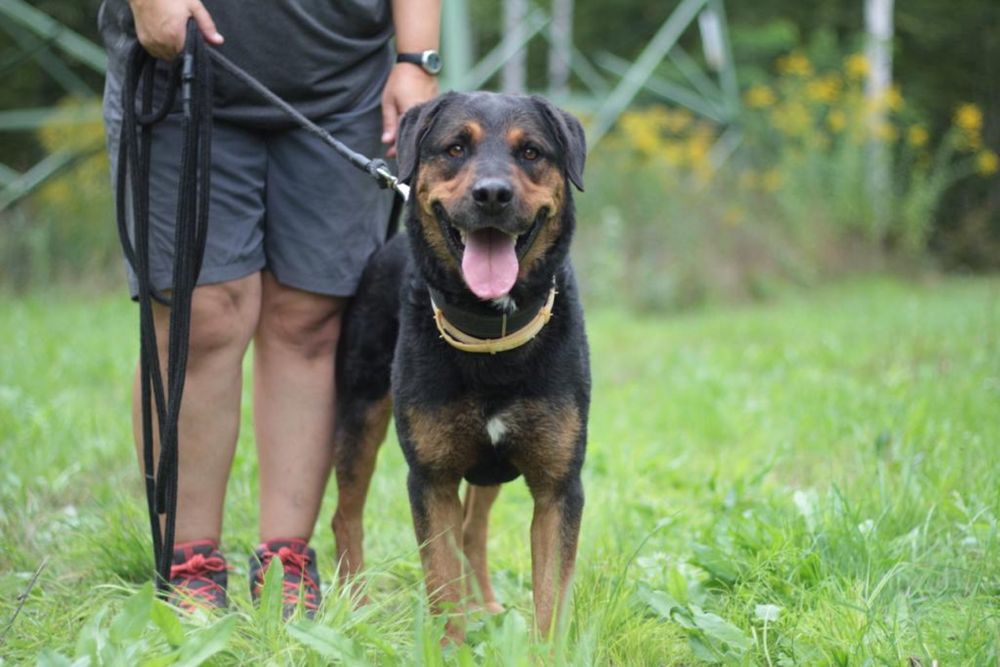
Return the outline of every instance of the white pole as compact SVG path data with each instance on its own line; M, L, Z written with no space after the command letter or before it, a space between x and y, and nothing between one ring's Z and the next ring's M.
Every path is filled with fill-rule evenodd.
M876 229L880 235L885 233L892 212L891 207L891 152L880 136L880 128L887 122L888 114L887 105L892 79L893 0L865 0L865 23L867 35L866 57L869 63L869 71L866 83L866 97L869 105L868 124L869 187Z
M501 85L503 92L511 94L519 94L524 92L526 88L526 51L523 47L503 65L501 76ZM524 24L527 14L527 0L504 0L503 7L503 19L505 35L520 34L524 29Z
M552 96L558 98L565 98L569 93L569 82L571 63L573 10L574 0L552 0L551 44L549 54L548 66L549 80L549 91Z

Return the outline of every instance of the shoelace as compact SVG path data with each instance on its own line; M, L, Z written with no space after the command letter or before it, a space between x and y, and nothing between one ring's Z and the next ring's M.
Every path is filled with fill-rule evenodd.
M288 547L280 547L277 552L268 550L261 554L260 558L262 566L258 578L258 586L262 587L264 574L272 559L277 556L283 565L285 574L283 582L283 603L288 604L296 604L301 592L305 606L314 610L317 606L315 601L316 595L314 591L318 589L318 585L309 574L306 568L310 564L311 560L307 554L297 552Z
M213 555L206 558L203 554L194 554L192 557L182 563L172 565L170 571L170 578L172 582L176 579L183 579L185 592L193 596L198 596L210 601L213 601L216 594L225 592L222 586L210 577L208 573L225 571L227 567L225 560L219 556ZM193 581L203 585L195 587L190 585Z

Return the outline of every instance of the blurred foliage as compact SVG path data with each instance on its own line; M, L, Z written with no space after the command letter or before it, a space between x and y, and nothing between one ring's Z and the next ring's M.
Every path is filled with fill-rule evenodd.
M693 266L657 280L670 282L672 297L651 300L686 304L716 293L764 293L770 280L812 280L834 270L835 258L853 257L839 266L884 262L889 255L914 257L929 248L945 266L977 269L1000 268L1000 192L996 177L963 177L995 171L1000 137L1000 4L993 0L908 0L895 6L894 73L899 99L881 136L890 141L896 162L891 229L874 230L861 176L865 154L858 148L864 113L857 88L863 60L844 61L863 47L863 0L830 0L822 3L760 0L726 3L730 35L747 112L743 120L748 140L722 172L706 169L708 151L719 129L681 110L660 108L654 96L642 92L615 132L591 157L583 233L613 234L616 223L640 250L668 255L701 236L701 250L684 249L682 259ZM119 277L110 198L97 174L103 167L95 157L0 220L0 256L7 268L0 283L25 284L83 271ZM588 58L605 52L634 59L675 7L676 2L575 0L574 42ZM33 59L4 58L0 110L58 104L67 94ZM0 162L23 170L65 138L48 129L38 133L3 133ZM31 0L33 5L98 43L96 21L99 0ZM501 36L501 3L468 0L476 54L484 55ZM547 43L538 38L530 44L528 81L533 88L545 89ZM689 29L679 42L698 61L702 47L696 29ZM101 86L98 76L71 62L67 64L97 92ZM659 263L633 263L627 254L625 271L659 272ZM16 40L0 29L0 54L11 55ZM717 267L717 278L703 282L695 265ZM655 74L663 79L681 81L666 62ZM750 271L750 258L767 258L768 270Z
M883 98L868 102L862 89L869 62L858 52L841 58L837 68L823 68L797 49L778 58L766 78L744 90L743 147L718 169L713 164L710 151L720 129L683 109L656 104L635 107L622 116L615 131L592 153L588 171L589 192L580 202L581 234L585 237L577 256L588 287L600 298L624 300L639 308L655 310L680 307L707 300L766 296L777 283L810 284L827 277L885 266L911 266L922 261L935 214L947 189L958 181L995 181L999 156L983 144L984 112L974 103L962 103L953 108L952 122L939 137L931 134L924 115L912 106L900 87L892 87ZM891 153L894 170L887 203L888 219L882 224L874 212L868 186L868 145L875 138Z

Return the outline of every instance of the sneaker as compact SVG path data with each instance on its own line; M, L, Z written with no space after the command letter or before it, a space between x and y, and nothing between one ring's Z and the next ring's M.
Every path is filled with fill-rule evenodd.
M284 568L283 592L284 618L288 618L294 613L300 601L308 618L313 618L321 600L319 577L315 561L315 551L307 545L305 540L295 538L271 540L260 545L251 557L249 575L252 600L256 603L259 599L264 583L265 573L271 561L277 556Z
M221 609L227 607L227 574L228 566L215 541L209 540L201 540L182 543L175 545L170 573L171 601L180 608L190 612L196 609Z

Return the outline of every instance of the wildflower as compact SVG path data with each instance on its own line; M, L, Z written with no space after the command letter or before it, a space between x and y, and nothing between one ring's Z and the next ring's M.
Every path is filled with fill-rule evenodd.
M637 112L623 114L620 121L623 132L632 146L642 154L651 155L657 152L661 144L659 132L654 124L650 122L644 114Z
M855 80L859 80L866 76L870 67L868 60L863 54L857 53L849 56L845 62L845 70L849 78Z
M745 215L743 210L737 206L731 206L726 208L723 215L723 223L729 226L738 226L743 222Z
M768 192L773 192L781 186L783 180L780 172L776 169L771 169L764 173L761 180L761 184L764 190Z
M791 136L800 136L804 134L809 127L811 120L808 110L802 103L796 102L790 104L775 108L771 115L773 123L776 129L785 134Z
M683 132L693 122L693 115L685 109L676 109L665 118L664 124L667 130L675 134Z
M811 75L813 71L812 64L805 55L800 52L795 51L777 60L777 68L781 74L793 76L807 76Z
M907 135L907 143L914 148L920 148L926 145L929 139L929 134L926 128L921 125L913 125L908 128Z
M809 82L806 87L806 95L810 100L829 104L835 102L839 99L841 90L841 83L839 79L836 75L828 75Z
M835 132L840 132L846 126L847 120L846 114L841 109L834 109L829 112L826 120L828 127Z
M967 103L960 106L956 111L954 117L954 124L963 131L971 135L979 133L982 129L983 117L981 111L975 104Z
M1000 167L1000 159L996 153L988 149L979 152L976 156L976 167L979 174L986 176L996 173Z
M886 93L886 103L889 109L893 111L898 111L903 108L904 101L900 90L898 86L892 85Z
M773 106L776 101L776 97L771 88L765 85L756 85L749 89L745 95L745 102L749 108L764 108Z

